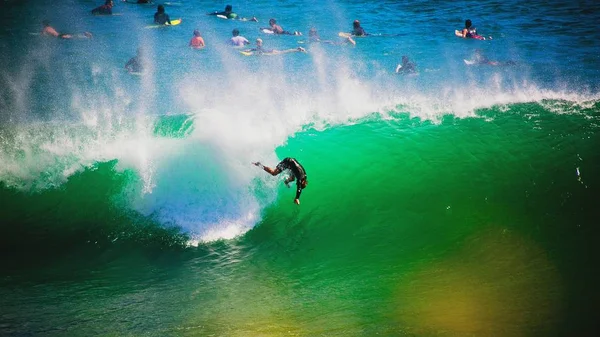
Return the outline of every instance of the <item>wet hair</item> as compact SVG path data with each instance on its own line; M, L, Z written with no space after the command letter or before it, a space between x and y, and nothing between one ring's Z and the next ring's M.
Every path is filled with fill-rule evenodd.
M165 11L164 6L162 5L158 5L157 10L159 13L164 13Z
M467 19L465 22L465 26L466 28L470 28L472 25L472 23L470 19Z
M403 55L402 58L402 63L407 63L409 61L407 56Z
M112 0L106 0L105 3L105 5L109 5L114 1Z
M48 20L43 20L42 23L44 26L48 26L50 25L50 21Z
M269 20L269 24L276 24L276 20L272 18Z
M234 37L239 35L239 31L236 27L236 29L233 29L232 34Z
M193 31L193 35L196 36L196 37L201 36L200 31L196 29Z
M360 26L360 24L359 20L355 20L353 23L353 27L355 27L355 28Z
M309 33L309 37L318 37L318 34L316 28L312 27L311 29L310 27Z
M225 10L225 12L232 12L232 5L226 5Z
M260 43L264 42L263 41L262 39L258 38L256 40L257 44Z

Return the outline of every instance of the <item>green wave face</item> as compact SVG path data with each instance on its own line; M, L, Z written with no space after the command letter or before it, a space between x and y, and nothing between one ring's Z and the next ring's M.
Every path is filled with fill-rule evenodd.
M581 284L566 275L578 275L583 265L571 262L596 256L594 246L579 245L594 239L595 193L598 183L598 145L597 102L585 109L565 102L519 104L477 111L477 117L460 119L449 115L434 123L398 113L384 119L375 116L349 125L302 131L277 150L277 157L294 156L305 166L310 183L303 193L300 207L292 203L294 191L283 186L281 177L274 178L257 171L249 186L262 208L253 229L234 239L205 242L194 235L193 228L162 220L160 211L145 215L130 198L138 192L143 179L139 171L120 168L117 160L94 164L75 174L58 187L27 191L4 185L0 189L3 202L2 247L15 258L4 262L5 274L42 262L34 277L64 278L64 269L83 277L93 269L102 271L102 279L131 280L132 284L109 283L99 294L128 298L141 277L152 281L151 291L162 292L153 305L164 306L175 301L185 310L181 317L170 316L166 334L203 325L200 333L235 334L257 331L262 335L278 335L284 331L313 335L338 329L352 335L382 332L397 335L465 334L538 335L569 328L573 322L587 322L586 316L571 317L564 314L564 304L579 297ZM193 141L183 130L193 128L186 117L160 119L154 126L153 136L171 141ZM168 182L193 180L194 171L179 171ZM226 185L230 172L212 169L213 180ZM228 194L217 195L200 187L194 190L208 200L227 198ZM154 192L167 194L154 200L176 199L179 192L155 187ZM77 332L108 331L92 324L76 326ZM55 323L69 318L65 307L49 317ZM546 104L567 106L569 113L559 114L549 111ZM208 220L209 232L228 224ZM230 212L226 202L218 204L215 214ZM180 162L193 159L185 154L168 159ZM28 274L3 281L17 285ZM43 312L25 305L15 311ZM94 304L94 291L83 295ZM278 192L274 200L268 196L271 190ZM74 302L65 294L64 305ZM142 302L133 306L144 313ZM39 294L42 303L52 298ZM146 320L144 326L160 327ZM592 277L582 284L590 288ZM8 300L17 295L3 293ZM258 169L248 164L250 173Z

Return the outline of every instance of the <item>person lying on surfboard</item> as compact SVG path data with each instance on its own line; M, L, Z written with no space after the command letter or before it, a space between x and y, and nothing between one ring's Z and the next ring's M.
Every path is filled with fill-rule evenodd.
M365 36L369 35L361 26L359 20L354 20L353 25L353 29L351 33L351 35L356 36Z
M205 47L205 43L201 35L200 31L196 29L196 30L193 31L193 36L189 43L189 46L193 48L198 49Z
M98 7L93 9L91 13L95 15L112 15L112 8L114 4L112 0L106 0L104 5Z
M75 37L77 36L75 36L71 34L60 33L56 31L56 29L51 26L50 27L50 22L49 20L45 20L41 23L43 24L43 28L41 32L41 35L46 36L56 37L64 39L70 39ZM84 34L82 35L78 35L77 37L86 38L92 38L92 34L89 32L84 32Z
M216 11L211 13L206 14L211 15L218 16L225 19L239 20L246 21L252 21L256 22L258 21L256 17L252 17L251 19L243 18L238 18L238 16L232 9L232 5L226 5L225 10L221 12Z
M455 31L455 34L460 37L467 38L472 38L481 40L485 40L485 37L482 36L477 34L477 32L476 28L472 26L472 21L468 18L465 22L465 28L464 28L460 31Z
M263 40L259 38L257 39L256 40L256 47L251 49L246 50L243 52L247 53L251 53L250 52L256 55L269 54L281 54L293 52L306 52L305 48L300 47L291 49L284 50L280 50L272 49L268 50L263 48Z
M161 25L163 25L167 24L171 25L171 22L168 14L165 13L165 10L163 5L158 5L157 7L157 11L154 15L154 23Z
M272 18L269 21L269 23L270 27L265 28L261 28L261 30L266 30L270 31L275 34L280 35L302 35L301 32L296 31L292 32L286 31L279 25L276 24L276 20Z
M318 42L327 44L338 45L348 44L356 45L356 43L352 38L351 36L345 36L342 41L321 40L316 28L312 27L309 31L309 42Z
M265 171L273 176L277 175L284 171L288 170L292 173L285 179L284 183L289 188L289 183L296 180L296 193L295 198L293 202L299 205L300 203L299 199L302 191L308 184L307 176L305 171L303 167L296 159L287 157L278 164L275 169L265 166L258 162L252 163L256 166L261 168Z
M504 61L506 62L494 61L490 60L484 55L480 49L475 49L472 59L473 60L465 60L466 65L480 65L503 66L507 66L516 65L516 61Z

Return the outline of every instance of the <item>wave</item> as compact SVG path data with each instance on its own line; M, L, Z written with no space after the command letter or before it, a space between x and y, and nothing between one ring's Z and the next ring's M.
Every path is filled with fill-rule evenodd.
M241 235L261 221L265 208L278 199L277 179L272 179L249 164L254 161L276 164L283 156L309 157L319 146L338 151L321 143L321 134L328 130L383 121L400 121L406 125L425 124L431 122L439 124L449 115L457 118L488 117L519 110L519 104L533 102L556 114L596 113L600 94L583 90L546 89L510 72L491 71L480 73L472 70L467 79L435 69L426 70L416 77L390 76L384 65L352 60L349 50L332 57L337 52L317 46L311 48L310 59L277 59L265 64L255 59L248 64L224 48L215 47L214 56L228 65L218 71L198 64L198 71L218 80L210 82L194 73L178 74L177 81L157 85L154 65L151 76L133 80L92 62L91 70L78 68L74 72L62 67L42 85L31 72L37 62L51 62L49 53L25 63L21 76L12 77L8 103L10 114L22 117L6 122L0 130L0 181L8 189L32 194L61 189L79 174L91 172L102 163L114 163L115 174L132 171L132 176L116 194L123 210L131 210L166 226L178 227L190 235L192 243L232 238ZM56 101L50 103L52 113L44 114L45 105L35 108L25 101L40 102L46 98L46 88L64 82L65 78L77 78ZM290 147L296 137L315 137L307 146ZM131 84L137 91L127 90Z
M260 135L247 131L239 132L244 140L241 144L233 135L217 136L221 129L214 124L227 120L223 125L239 122L215 112L202 114L166 116L123 123L108 134L89 127L47 123L3 130L0 155L3 163L0 170L2 199L15 201L3 206L10 224L21 221L19 235L40 227L64 238L68 233L75 232L78 241L147 240L149 225L150 231L177 229L159 242L181 242L184 234L186 244L197 245L202 242L234 238L244 233L261 221L267 207L281 197L288 204L291 192L276 188L279 182L256 169L249 163L256 158L275 164L278 160L272 152L264 157L252 147L259 143L251 141ZM400 108L381 114L371 114L364 118L318 129L308 128L297 133L278 148L279 157L296 154L301 156L313 171L322 172L323 168L343 166L342 162L355 151L362 154L358 161L366 160L365 147L369 147L373 162L390 155L386 144L377 136L369 136L372 129L387 134L414 133L431 124L430 120L417 118ZM566 100L543 100L538 103L518 103L478 110L476 119L490 121L515 117L532 119L534 123L540 123L552 115L584 116L581 132L594 134L597 128L594 124L600 112L600 101L571 102ZM328 177L328 182L313 185L308 193L319 195L319 206L302 206L317 209L330 203L327 196L335 198L327 189L344 184L345 174ZM360 178L355 184L368 185L368 180ZM319 158L327 158L332 163L320 163ZM353 131L343 131L351 125L355 125ZM6 230L4 237L13 238ZM467 117L463 125L470 125ZM384 173L381 180L390 177Z

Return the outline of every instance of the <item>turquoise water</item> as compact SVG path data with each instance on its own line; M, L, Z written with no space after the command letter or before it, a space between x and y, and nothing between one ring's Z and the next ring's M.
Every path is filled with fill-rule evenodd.
M147 30L155 7L116 3L114 17L92 17L87 14L98 3L74 1L52 5L15 2L3 3L0 50L5 61L0 72L0 251L0 335L83 336L97 335L138 336L595 336L598 332L596 305L598 301L597 195L599 183L600 61L596 41L600 9L596 2L457 2L452 3L244 2L232 4L240 16L257 16L260 23L224 21L204 14L225 7L221 3L180 1L165 7L172 18L183 17L181 26ZM358 17L367 32L394 35L357 38L357 47L310 44L305 36L268 36L258 31L273 16L285 29L305 32L315 25L323 39L334 39ZM306 168L310 182L298 206L293 204L294 191L250 164L258 160L271 167L286 156L296 157ZM309 53L247 58L224 44L234 27L251 41L262 37L267 48L305 47ZM33 35L47 17L60 32L93 32L93 40L55 40ZM144 76L130 76L122 67L141 45L146 49L151 70ZM476 48L493 60L516 62L512 67L465 66ZM462 40L452 35L470 17L487 41ZM416 62L419 73L410 77L393 74L403 54ZM208 47L201 51L186 48L195 28L201 29Z

